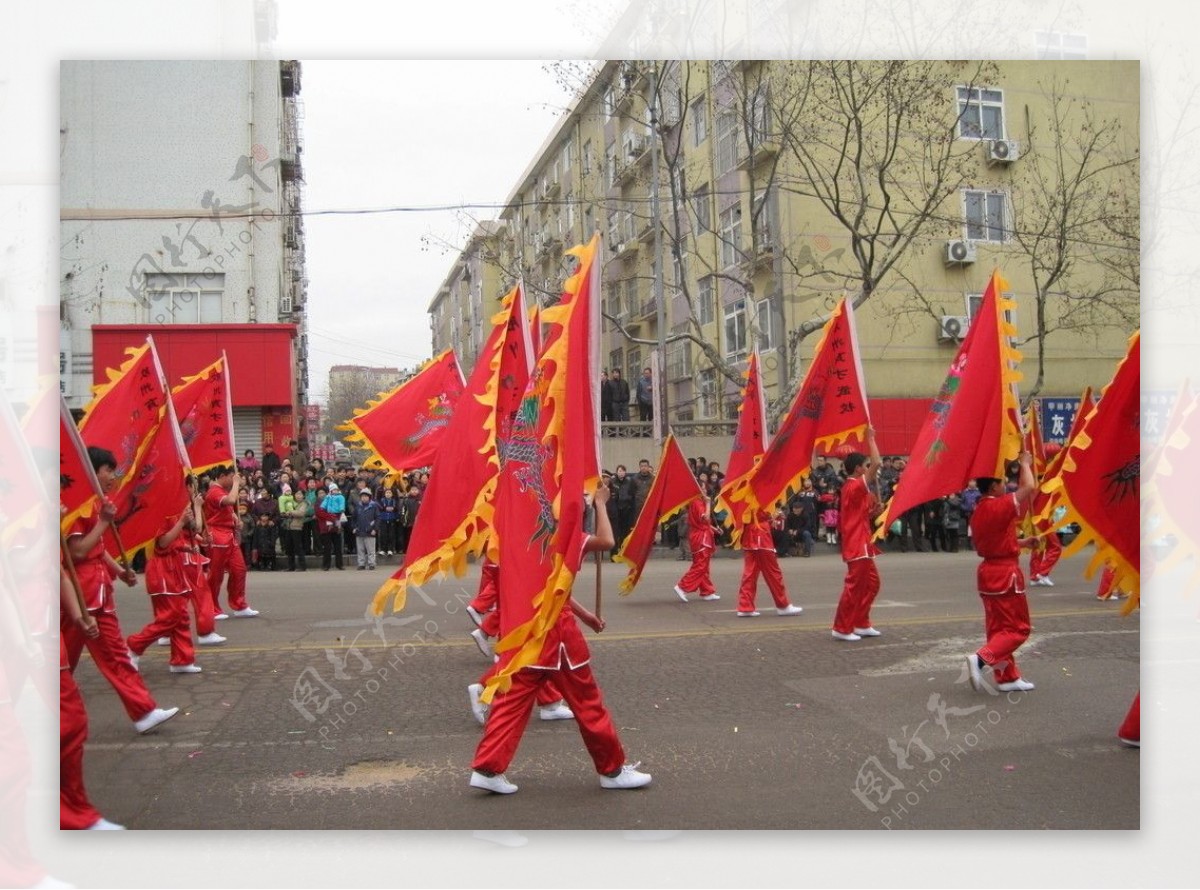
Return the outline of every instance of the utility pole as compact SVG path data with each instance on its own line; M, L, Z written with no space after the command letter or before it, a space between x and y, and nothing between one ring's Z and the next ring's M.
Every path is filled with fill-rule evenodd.
M658 92L658 61L652 61L650 73L649 112L651 164L651 213L654 230L654 297L656 305L656 320L658 361L654 363L655 384L659 394L659 404L654 414L654 440L659 443L666 438L668 426L667 420L669 410L665 377L666 309L664 297L660 215L659 174Z

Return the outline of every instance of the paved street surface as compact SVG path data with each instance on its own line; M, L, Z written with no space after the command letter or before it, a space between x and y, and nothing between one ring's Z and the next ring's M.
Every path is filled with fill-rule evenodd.
M760 583L758 619L734 617L741 554L724 554L712 564L721 601L680 603L671 589L687 564L670 557L652 560L632 596L617 596L624 568L607 562L602 569L604 634L588 636L594 667L629 756L655 777L650 788L621 792L602 790L572 721L531 721L508 776L521 790L506 798L468 788L469 764L481 731L470 714L466 689L488 665L467 634L472 626L462 609L476 590L478 571L410 596L407 610L372 626L363 617L366 605L397 559L382 560L378 571L249 573L249 599L262 616L218 622L227 646L197 649L202 675L170 675L166 647L151 647L140 667L160 706L180 705L180 715L149 736L136 736L115 695L86 658L76 673L92 720L86 762L88 790L107 816L134 829L513 829L1138 828L1140 753L1120 747L1113 735L1139 684L1139 619L1093 597L1095 582L1082 580L1083 557L1059 564L1053 588L1033 588L1029 597L1036 629L1018 659L1035 692L991 695L973 692L965 678L964 655L982 643L982 608L974 589L975 554L888 553L878 559L884 586L873 615L884 636L848 644L829 637L844 566L829 547L813 557L782 560L792 599L805 608L799 617L778 617ZM138 630L151 612L141 584L118 594L125 634ZM596 569L589 563L576 586L577 599L593 607Z

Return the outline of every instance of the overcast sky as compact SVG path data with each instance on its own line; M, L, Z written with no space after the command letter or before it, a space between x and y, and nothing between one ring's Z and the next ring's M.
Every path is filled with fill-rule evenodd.
M482 205L501 205L564 109L566 95L542 61L304 61L302 74L303 128L307 252L310 391L315 401L325 401L330 366L338 364L409 367L432 355L427 307L477 220L495 218L497 210ZM373 211L383 208L407 208L385 212L319 215L313 211ZM462 209L422 210L449 205L464 205Z

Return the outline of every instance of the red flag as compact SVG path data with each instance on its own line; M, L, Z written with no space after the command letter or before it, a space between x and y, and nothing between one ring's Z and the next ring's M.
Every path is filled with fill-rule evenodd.
M1016 329L1005 320L1004 313L1015 305L1001 295L1008 286L997 270L992 276L979 309L919 432L908 463L880 521L878 534L885 534L892 521L913 507L964 488L971 478L986 477L1004 478L1006 463L1017 456L1021 444L1015 383L1021 378L1015 367L1021 356L1009 344Z
M744 483L757 466L766 450L768 438L765 397L761 382L760 361L757 348L751 354L747 365L739 410L739 418L730 455L728 459L725 481L716 498L718 509L728 512L732 528L732 536L735 546L740 539L745 522L745 515L742 504L734 499L733 493L736 487Z
M1129 349L1099 402L1086 419L1084 427L1068 445L1059 475L1044 486L1051 494L1058 490L1067 512L1065 522L1077 522L1082 530L1067 548L1064 555L1074 554L1087 544L1095 543L1096 551L1086 572L1088 578L1107 561L1116 571L1115 585L1121 589L1130 591L1135 602L1138 596L1140 564L1140 337L1136 333L1131 339Z
M193 472L201 473L215 466L234 464L236 457L231 433L232 423L229 379L225 360L224 355L196 375L184 378L183 382L171 389L171 399Z
M519 285L505 298L504 309L493 318L495 326L484 346L443 437L401 567L377 590L372 607L375 614L382 614L386 602L391 599L394 612L404 609L408 584L419 586L436 577L443 577L449 568L458 576L464 574L468 554L480 554L488 542L493 516L493 503L499 468L496 439L507 437L531 371L534 355L522 292Z
M550 330L519 407L509 440L503 445L495 509L495 529L499 544L501 637L495 649L502 658L483 695L485 700L510 686L513 673L538 659L547 634L568 598L583 555L585 494L594 492L599 479L598 358L599 309L598 276L599 236L567 252L579 259L578 270L565 284L561 301L541 313Z
M173 524L189 503L186 480L188 474L187 455L173 412L169 404L136 459L134 466L124 482L109 496L117 508L115 523L126 559L130 559L142 549L152 544L163 529L164 522ZM115 558L122 559L116 544L116 536L105 536L106 547Z
M1031 402L1026 412L1026 421L1023 439L1023 448L1031 453L1033 460L1032 469L1036 479L1041 479L1046 472L1047 464L1044 442L1039 420L1039 411L1036 405Z
M813 452L819 446L831 447L849 437L863 435L869 420L852 303L843 298L824 327L807 373L772 441L753 472L731 492L730 498L744 520L759 510L768 511L809 471Z
M363 464L389 469L393 474L432 465L455 406L463 391L465 384L455 353L448 349L432 359L414 376L370 402L367 408L356 410L354 417L337 428L350 433L344 438L358 447L370 450L373 455Z
M622 595L630 594L639 580L654 542L655 533L659 524L686 507L701 492L697 478L684 457L673 434L668 434L661 454L657 473L633 528L614 559L630 566L628 576L619 584Z
M1082 396L1064 446L1045 463L1044 473L1038 477L1041 483L1034 496L1030 511L1033 516L1051 516L1058 505L1058 498L1049 494L1044 490L1045 484L1060 473L1067 449L1078 433L1084 426L1084 421L1094 406L1091 387L1087 387Z
M59 475L60 503L65 509L61 522L63 529L67 529L75 517L88 513L95 499L103 496L102 487L89 458L85 446L64 399L60 394L60 471Z

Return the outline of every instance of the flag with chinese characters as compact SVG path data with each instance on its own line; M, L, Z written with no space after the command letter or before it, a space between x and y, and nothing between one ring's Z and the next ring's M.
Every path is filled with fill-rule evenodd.
M1051 516L1058 504L1058 498L1047 493L1044 489L1044 485L1059 474L1068 447L1083 427L1085 419L1094 407L1091 387L1086 387L1064 444L1059 450L1044 461L1044 470L1034 477L1039 480L1039 487L1034 497L1030 510L1031 515L1035 517L1043 515ZM1035 454L1035 466L1037 459Z
M499 552L501 637L496 646L500 661L482 696L485 701L510 687L512 674L536 661L569 596L583 557L585 496L595 491L599 478L598 356L599 314L599 235L566 253L579 261L576 271L565 283L561 302L542 311L542 322L550 329L522 398L510 435L500 448L501 467L494 512Z
M117 370L107 369L107 382L93 386L93 398L86 408L78 426L80 435L85 445L103 448L112 452L116 460L116 492L129 483L137 456L158 423L167 397L152 339L148 337L144 345L127 350L128 360ZM64 519L71 522L88 503L85 498L84 504L68 505L70 511Z
M668 434L662 450L657 473L633 528L623 543L614 559L629 566L628 576L619 584L622 595L628 595L637 584L654 543L656 531L660 524L684 508L701 493L698 480L683 455L673 434Z
M117 559L130 560L141 550L151 545L163 529L164 523L176 521L188 504L186 481L189 471L187 454L172 407L168 404L161 413L160 420L139 452L132 469L123 482L109 497L116 506L115 524L123 551L116 546L117 536L105 536L106 549Z
M1022 441L1015 383L1021 379L1016 367L1021 357L1010 342L1017 332L1005 317L1015 304L1002 296L1008 285L996 271L992 274L980 307L917 436L910 459L881 518L877 535L884 535L892 521L915 506L965 488L970 479L981 477L1005 478L1006 464L1017 457Z
M232 408L230 398L230 384L225 357L223 356L195 375L184 378L183 382L172 388L171 397L181 434L194 472L198 474L218 465L234 465L236 458L232 436Z
M502 311L492 318L494 327L484 346L448 426L432 470L400 568L376 592L372 607L375 614L382 614L389 599L395 612L404 609L408 585L419 586L452 570L457 577L465 573L467 555L479 555L488 543L493 517L493 504L499 469L497 443L507 437L531 371L534 355L523 295L519 285L504 298Z
M746 521L745 504L732 493L741 486L744 490L744 484L756 468L764 453L768 442L765 397L761 381L761 362L756 348L748 360L739 407L739 418L730 455L728 459L725 480L716 500L718 510L728 513L733 544L737 545Z
M1050 495L1057 493L1067 513L1062 521L1079 523L1081 531L1063 553L1066 557L1092 543L1096 549L1085 574L1089 577L1107 562L1115 569L1115 587L1129 591L1137 602L1140 572L1140 337L1136 333L1130 340L1129 349L1099 401L1086 418L1082 429L1067 446L1059 474L1043 486ZM1194 502L1194 490L1188 493Z
M744 518L754 511L769 511L809 472L813 453L819 447L831 448L850 437L862 437L869 422L864 376L859 355L852 302L842 298L825 326L804 379L775 435L753 471L746 479L734 485L729 498Z
M433 463L454 409L464 389L465 381L453 350L447 349L424 365L417 374L369 403L366 408L356 409L354 417L337 428L349 432L345 438L352 446L368 450L372 453L363 466L386 469L394 474L429 466Z

